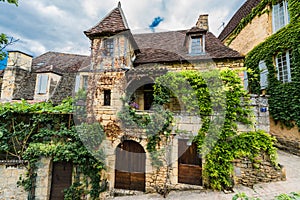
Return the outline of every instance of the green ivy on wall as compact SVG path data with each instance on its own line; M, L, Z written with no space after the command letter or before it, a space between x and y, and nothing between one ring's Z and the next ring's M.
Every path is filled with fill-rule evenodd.
M235 71L227 69L205 72L193 71L171 72L159 77L155 80L154 91L154 100L157 105L164 106L165 109L155 109L156 116L163 116L162 118L152 117L146 114L142 116L129 106L125 106L119 115L123 123L131 126L135 124L140 128L146 129L148 140L147 149L151 156L152 164L157 167L161 166L162 162L157 148L159 143L168 139L172 130L172 124L175 123L173 116L175 114L166 108L172 98L177 98L182 104L183 111L191 114L200 116L202 124L197 137L193 138L198 145L199 152L204 156L205 162L203 166L203 178L208 181L208 187L219 190L233 186L232 177L233 169L232 160L246 156L253 160L263 151L269 155L275 167L276 165L276 150L273 145L275 139L262 131L244 133L240 134L237 129L237 123L241 123L251 125L251 111L249 105L249 98L243 89L240 79ZM220 118L212 118L212 114L219 114L224 111L224 119L220 127L215 126L217 122L212 120L220 120ZM157 123L163 123L162 129L158 130L154 127L161 127Z
M260 94L259 73L259 63L261 60L265 61L269 73L268 76L268 87L266 90L268 95L270 95L269 100L269 111L275 122L280 122L289 128L293 127L295 124L300 128L300 89L299 85L300 81L300 22L299 18L300 4L299 0L289 0L290 23L271 36L261 43L248 53L245 60L245 65L250 73L249 74L249 89L251 93ZM292 82L286 83L282 83L277 80L277 72L274 63L274 57L287 51L288 49L291 54L291 72Z
M29 191L34 191L37 163L42 156L52 159L53 162L62 161L72 162L73 166L83 175L85 179L89 181L90 189L79 179L76 179L72 186L65 191L65 199L81 199L82 195L90 194L92 199L97 199L101 191L105 189L105 183L100 184L101 180L100 173L104 168L104 156L101 149L97 149L93 154L85 148L85 144L91 141L95 142L99 145L104 138L103 129L97 124L87 124L83 123L79 125L75 125L73 121L72 114L73 108L71 98L62 102L62 104L55 106L49 102L44 102L31 104L24 100L20 102L2 104L0 108L0 154L7 159L12 159L25 160L27 164L25 166L28 171L26 177L20 177L18 184L23 186L26 190L30 192L29 199L34 199L34 195Z

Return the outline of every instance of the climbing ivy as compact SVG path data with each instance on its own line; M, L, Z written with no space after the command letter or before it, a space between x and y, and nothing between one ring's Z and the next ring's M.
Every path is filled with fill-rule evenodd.
M289 0L290 23L268 38L257 46L246 55L245 64L249 73L249 88L250 92L258 94L261 93L259 81L259 70L258 65L261 60L265 61L268 71L268 87L266 90L268 95L270 95L269 100L269 111L275 122L280 122L284 125L289 128L293 127L295 124L300 128L300 90L299 86L300 78L300 43L299 45L300 37L300 22L299 18L300 2L297 0ZM276 79L277 73L274 61L274 57L287 51L290 51L291 61L291 72L292 82L286 83L282 83Z
M269 135L261 131L244 133L240 134L237 129L237 123L242 123L251 126L251 111L249 105L249 97L243 89L241 83L240 79L235 71L227 69L204 72L194 71L171 72L159 77L155 80L154 91L154 101L157 106L154 112L158 114L142 115L138 114L136 110L125 104L123 111L118 114L124 124L130 125L137 124L138 128L146 129L148 140L147 149L150 153L153 165L158 167L163 164L158 148L160 143L169 139L174 123L174 113L167 109L173 98L177 98L181 105L181 112L186 112L190 114L200 116L202 124L197 137L193 139L198 145L198 150L204 156L205 162L203 168L203 177L208 180L208 187L219 190L233 186L232 179L233 168L232 163L234 159L246 156L253 160L263 151L269 155L274 165L276 165L276 150L273 146L274 139ZM214 116L222 116L222 113L224 118ZM160 130L156 127L162 127ZM221 122L220 126L216 125ZM184 132L180 130L176 132Z
M255 17L260 16L265 13L271 12L267 6L271 6L278 3L278 0L261 0L259 4L254 8L253 9L247 16L243 18L232 32L226 42L226 46L227 44L229 46L231 43L238 35ZM289 11L291 15L291 19L292 21L297 20L295 19L299 17L299 1L297 0L288 0L289 7Z
M71 198L67 197L72 193L72 199L81 199L82 195L90 194L93 200L99 198L99 193L105 189L105 182L101 183L100 171L104 169L104 156L102 150L96 145L92 146L95 151L91 152L86 149L85 145L88 141L91 146L90 140L99 144L103 141L104 136L102 127L97 124L83 124L75 125L72 119L72 99L68 99L63 101L60 105L54 105L50 102L35 103L31 104L24 100L20 102L2 104L0 108L0 155L8 159L15 159L27 161L25 167L29 170L25 177L20 177L18 184L22 186L28 191L34 191L37 166L37 162L44 156L52 159L53 162L62 161L72 162L73 166L88 180L91 187L85 187L83 192L81 185L86 185L80 179L76 179L72 186L66 191L65 199ZM29 199L34 199L34 193L29 193Z

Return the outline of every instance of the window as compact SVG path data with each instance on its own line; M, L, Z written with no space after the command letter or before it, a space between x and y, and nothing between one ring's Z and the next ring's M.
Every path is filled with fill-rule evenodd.
M83 80L82 87L84 90L87 90L88 86L88 76L83 76Z
M244 88L247 92L248 90L248 86L249 84L248 79L248 75L247 71L244 71L243 74L243 78Z
M48 79L48 75L42 74L38 76L37 92L37 94L45 94L47 93Z
M111 104L111 90L104 90L104 106L110 106Z
M277 4L273 5L272 12L273 29L273 33L274 33L289 23L288 2L287 4L287 1L286 0L282 1Z
M76 75L75 82L75 92L78 92L80 88L80 75Z
M261 89L266 89L268 85L268 74L267 65L266 67L265 60L264 62L263 60L259 62L260 78L260 85Z
M291 82L291 77L290 60L290 56L289 51L287 51L277 56L275 60L276 60L277 77L278 79L279 80L284 83L289 82Z
M105 56L113 56L114 50L114 42L113 38L108 38L110 39L106 39L104 40L104 44L103 48L104 46L104 51L103 51Z
M193 36L195 37L191 37L190 50L190 54L199 54L203 53L203 37L201 36Z

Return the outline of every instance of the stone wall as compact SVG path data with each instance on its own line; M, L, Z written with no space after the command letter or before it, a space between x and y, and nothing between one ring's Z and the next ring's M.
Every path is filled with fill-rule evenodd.
M51 163L51 159L49 158L44 158L44 157L40 159L37 164L37 175L35 183L35 199L38 200L48 200L50 197L51 180L52 168Z
M300 134L299 127L295 125L295 127L289 129L280 123L281 122L275 123L276 122L272 119L274 118L270 118L270 134L276 137L277 141L276 145L278 148L296 155L300 156Z
M246 158L237 159L233 162L234 168L234 181L235 185L239 184L251 187L255 184L259 182L267 182L282 181L286 180L286 175L284 167L279 165L277 169L270 161L269 156L262 154L261 156L257 157L252 162L250 159Z
M36 80L36 74L22 69L16 69L15 80L15 88L13 94L13 99L18 99L16 100L22 99L31 100L33 99L35 86Z
M233 40L229 46L231 48L237 51L243 55L245 55L250 51L256 46L263 41L272 34L272 18L269 12L267 12L259 16L255 17L252 21L243 28L237 37ZM227 44L230 39L230 36L224 40L223 43ZM244 39L247 38L247 40Z
M1 162L0 163L0 199L27 199L28 194L29 193L22 188L23 187L18 187L17 185L17 181L18 183L20 175L25 176L26 172L26 168L22 166L17 164L9 163L9 161L5 161L5 163Z

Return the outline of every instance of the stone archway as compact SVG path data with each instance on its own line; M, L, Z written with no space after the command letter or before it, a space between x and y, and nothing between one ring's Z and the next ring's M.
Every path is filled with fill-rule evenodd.
M116 151L115 175L115 188L120 189L137 190L141 191L145 191L145 178L146 158L146 154L143 147L138 143L134 141L130 140L125 140L117 146Z

